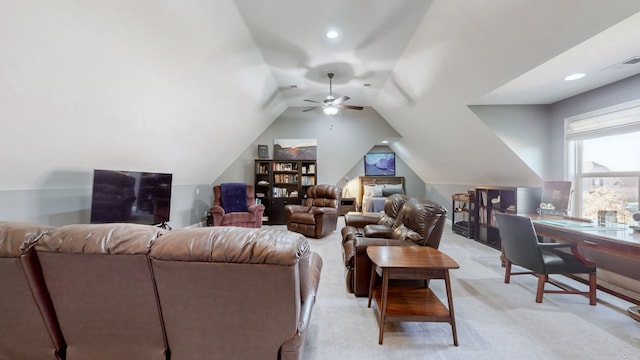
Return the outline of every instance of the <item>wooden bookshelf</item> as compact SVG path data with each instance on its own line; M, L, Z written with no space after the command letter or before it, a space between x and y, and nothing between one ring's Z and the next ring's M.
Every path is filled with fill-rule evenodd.
M317 174L317 165L315 160L299 160L295 161L287 160L279 160L255 159L255 191L256 201L263 204L265 207L263 222L270 225L278 225L285 224L285 218L284 207L288 204L300 204L306 193L308 187L316 184Z

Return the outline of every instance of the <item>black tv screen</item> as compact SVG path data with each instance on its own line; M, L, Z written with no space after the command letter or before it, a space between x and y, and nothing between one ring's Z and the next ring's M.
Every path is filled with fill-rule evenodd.
M170 211L172 174L162 173L130 171L100 170L94 170L91 208L91 223L113 223L120 222L156 225L166 223L170 218Z
M382 175L395 176L396 171L395 160L395 153L367 153L364 158L365 170L365 176L378 176Z

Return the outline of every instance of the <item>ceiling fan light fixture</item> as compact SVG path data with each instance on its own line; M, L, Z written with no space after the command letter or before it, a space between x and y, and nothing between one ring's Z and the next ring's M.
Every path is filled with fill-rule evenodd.
M328 106L323 108L323 112L327 115L337 115L338 111L338 108L334 106Z

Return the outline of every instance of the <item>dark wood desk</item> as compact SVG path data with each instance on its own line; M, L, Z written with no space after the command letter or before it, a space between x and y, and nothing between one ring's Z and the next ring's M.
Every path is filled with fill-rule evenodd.
M536 232L540 236L546 237L557 240L575 242L582 246L594 248L619 256L640 260L640 232L634 230L622 225L617 226L618 231L611 227L602 227L585 223L585 226L581 226L575 222L570 220L554 219L544 217L540 220L536 214L532 218Z
M576 222L572 224L572 220L566 220L561 217L545 216L540 220L537 215L531 215L536 232L540 237L561 241L577 243L579 251L588 258L595 261L598 267L616 273L622 261L638 269L640 264L640 232L619 224L617 231L610 227L600 227L595 224L582 223ZM640 304L640 298L631 292L625 293L598 280L598 288L619 297L636 304ZM640 277L634 279L640 281Z
M368 246L367 253L373 264L369 290L368 307L371 307L373 297L376 301L380 315L379 328L379 344L383 343L384 326L386 321L394 320L399 321L448 322L452 328L454 345L458 346L457 332L456 332L452 294L450 285L449 270L459 268L458 264L452 258L436 249L426 246ZM444 279L448 303L448 309L428 287L395 287L389 288L389 279ZM382 283L380 289L374 286L378 270L382 275Z

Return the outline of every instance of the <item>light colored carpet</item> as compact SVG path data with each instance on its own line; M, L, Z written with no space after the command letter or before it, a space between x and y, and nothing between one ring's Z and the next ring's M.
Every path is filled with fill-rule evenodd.
M626 310L631 304L598 290L598 305L589 306L587 297L580 295L545 294L542 304L535 303L536 277L529 275L513 276L510 284L503 283L504 271L500 264L499 251L453 233L448 224L439 249L457 261L461 268L451 271L453 297L459 346L454 347L450 324L445 323L393 322L386 324L383 345L378 345L378 330L377 309L367 307L367 299L355 297L346 291L340 233L345 221L340 217L338 231L322 239L309 239L312 250L320 254L324 263L317 299L306 338L305 360L345 359L518 359L640 359L640 324L627 315ZM443 280L433 280L430 287L446 303ZM568 278L559 276L563 282L585 290L585 285L573 282Z

